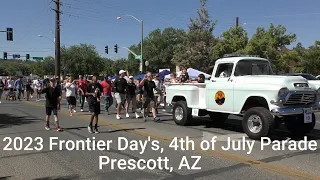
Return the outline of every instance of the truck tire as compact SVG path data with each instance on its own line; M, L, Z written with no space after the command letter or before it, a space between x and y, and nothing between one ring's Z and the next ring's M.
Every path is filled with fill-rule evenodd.
M173 118L176 124L178 125L185 126L190 124L193 118L192 113L192 109L187 107L187 103L184 101L179 101L175 103L173 107Z
M312 122L310 123L304 123L304 115L302 114L303 115L290 116L284 117L285 124L288 130L294 135L303 135L310 132L310 131L314 129L316 122L315 114L313 112L312 115Z
M212 125L215 127L223 127L225 121L228 119L229 115L230 114L221 113L213 112L209 112L210 119L212 120Z
M246 111L243 118L242 124L244 132L248 135L248 137L252 139L259 140L262 138L260 137L265 137L269 136L273 129L274 123L274 119L269 110L263 107L253 107Z

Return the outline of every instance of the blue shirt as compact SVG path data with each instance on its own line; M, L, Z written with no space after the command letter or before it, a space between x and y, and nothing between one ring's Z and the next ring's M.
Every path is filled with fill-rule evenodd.
M15 83L15 88L18 89L22 89L23 85L22 81L19 79L20 80L16 80Z

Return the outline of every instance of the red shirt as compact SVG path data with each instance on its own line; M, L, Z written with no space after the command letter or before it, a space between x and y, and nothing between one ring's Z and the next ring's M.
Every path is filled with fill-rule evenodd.
M105 95L111 96L111 91L112 87L111 82L107 81L106 82L105 80L101 82L101 86L103 87L104 96Z
M82 89L83 92L86 93L87 85L88 87L88 82L84 80L78 80L78 89Z

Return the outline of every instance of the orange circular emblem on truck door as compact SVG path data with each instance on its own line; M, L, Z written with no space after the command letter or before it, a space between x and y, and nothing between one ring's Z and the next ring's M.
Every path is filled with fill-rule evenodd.
M218 91L215 95L215 102L219 105L223 105L225 101L225 95L222 91Z

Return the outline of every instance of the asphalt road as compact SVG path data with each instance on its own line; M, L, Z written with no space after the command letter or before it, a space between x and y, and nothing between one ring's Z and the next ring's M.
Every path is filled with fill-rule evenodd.
M63 132L49 131L44 130L44 101L37 102L33 101L3 101L0 105L0 149L0 179L41 179L45 180L62 179L160 179L184 180L193 179L209 180L217 179L320 179L320 166L319 145L317 150L291 151L284 146L287 150L275 151L268 145L261 151L261 142L255 141L251 153L247 154L248 146L243 150L222 150L221 147L226 145L229 136L231 140L240 141L245 135L240 127L241 122L233 117L228 120L223 128L213 128L205 119L197 119L197 123L191 126L185 127L175 125L169 113L164 113L159 110L162 123L154 123L151 119L147 122L133 118L116 120L114 106L111 115L100 114L100 134L89 134L87 128L89 117L89 112L77 112L70 118L64 104L59 116ZM62 142L62 151L54 143L51 150L49 139L56 136L60 140L66 140L77 141L95 138L96 141L101 140L107 143L99 146L106 150L68 150ZM140 159L149 160L149 169L123 169L126 162ZM125 138L131 143L130 147L134 148L133 140L144 142L150 138L144 152L139 144L138 150L118 149L124 146L124 140L118 138ZM187 135L191 141L189 145L181 144L177 150L169 146L175 137L186 139ZM274 132L273 140L281 140L290 138L290 133L283 129ZM216 136L215 150L201 150L200 145L204 141L208 142ZM320 145L320 126L318 121L315 129L308 137L309 141L314 139ZM28 143L32 142L29 147L33 150L19 150L20 138L26 141L22 142L22 149L27 147ZM9 147L17 150L3 150L9 141L2 141L6 138L13 140ZM105 162L109 157L110 163L99 167L99 157ZM161 168L165 165L164 160L167 156L169 169ZM43 140L42 149L37 143L41 139ZM195 164L194 168L188 170L185 159L189 164L190 168ZM160 150L155 149L158 141ZM85 147L90 148L99 148L91 145ZM158 157L162 159L162 163L157 162ZM254 142L246 138L248 143ZM114 169L110 168L113 161ZM192 141L195 146L192 150ZM68 148L72 145L69 141ZM199 162L195 163L200 156ZM320 116L316 116L320 121ZM186 165L179 168L182 164ZM34 150L38 148L42 150Z

